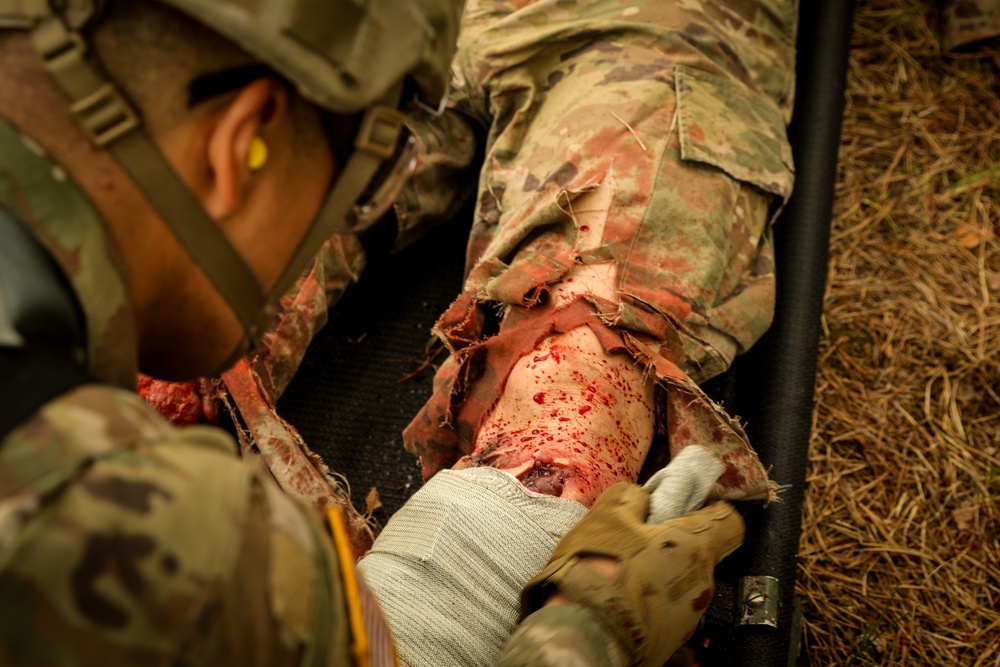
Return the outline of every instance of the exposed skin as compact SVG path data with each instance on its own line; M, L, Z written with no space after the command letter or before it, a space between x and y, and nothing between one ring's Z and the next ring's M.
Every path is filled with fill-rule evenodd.
M228 357L242 335L241 327L226 303L109 153L92 145L67 114L67 101L39 68L28 39L20 36L5 57L5 76L0 79L0 98L12 102L0 104L0 115L36 141L59 161L96 206L123 261L139 336L140 368L148 374L166 379L192 379L212 373ZM246 261L265 290L277 280L318 210L335 173L333 153L323 141L307 152L295 150L297 135L324 136L318 110L273 78L262 78L231 94L204 104L154 134L153 139L211 217ZM268 144L268 162L252 173L246 165L251 140L258 135Z
M520 359L509 376L499 401L478 432L474 452L458 465L488 464L517 476L530 491L572 499L590 507L604 490L618 482L635 482L648 451L654 434L653 385L630 356L607 354L590 328L584 326L545 339L535 349ZM578 265L560 282L551 287L551 296L556 306L565 305L577 297L592 294L612 300L617 276L613 263ZM601 187L576 199L572 210L580 236L578 247L583 250L599 245L611 195L610 189Z
M80 131L67 112L67 101L37 66L33 49L23 37L11 37L0 85L0 98L18 102L0 105L0 117L34 139L62 165L98 210L120 255L138 331L141 371L164 379L187 380L210 374L226 359L243 334L234 314L148 202L109 154L93 145ZM296 133L323 136L318 112L275 79L263 78L236 92L198 107L179 121L153 133L154 141L194 195L246 261L264 290L272 287L308 229L337 170L333 155L324 141L305 154L294 150ZM524 391L566 393L567 409L579 444L599 449L598 461L622 450L629 453L624 464L592 484L570 482L564 495L590 505L607 485L636 476L651 437L652 420L630 403L590 401L573 393L581 380L571 367L586 368L595 361L608 366L608 380L598 379L598 391L612 397L616 383L641 387L637 397L647 413L651 408L651 387L630 362L606 354L587 328L581 328L544 342L540 353L548 358L516 369L495 414L494 430L501 427L504 411L517 405L531 407L518 418L537 413L539 424L552 422L555 431L566 427L550 409L544 415L542 403L524 398ZM246 164L250 145L255 136L265 140L269 159L260 170L251 171ZM610 577L618 566L605 558L594 558L591 564ZM571 298L572 277L553 292ZM553 596L546 604L566 604L564 596ZM566 366L561 365L558 350L565 350ZM581 270L578 279L592 277ZM533 485L545 490L539 478Z
M32 47L25 38L18 38L5 57L7 92L0 82L0 97L13 101L0 106L0 114L55 156L94 203L122 257L139 335L140 366L144 372L166 379L191 379L213 372L237 344L243 332L232 312L171 232L107 152L96 148L85 138L67 112L65 99L38 67ZM201 105L171 124L151 123L157 130L152 137L177 172L248 263L265 290L276 280L312 221L336 172L332 153L324 141L308 152L294 150L297 133L323 137L318 111L278 81L264 77L238 91ZM591 504L603 490L617 481L635 480L652 436L651 386L630 359L606 354L588 328L584 327L545 341L512 372L498 406L480 432L477 453L496 447L499 440L515 438L513 446L482 462L519 475L529 488ZM609 265L581 266L552 290L553 299L566 301L582 291L613 295L614 276ZM582 248L600 243L607 193L602 188L575 201ZM246 166L250 143L258 135L268 145L268 161L254 172ZM584 461L582 469L568 460Z
M293 111L292 105L307 105L273 78L259 79L237 93L192 114L156 139L173 165L254 272L263 289L268 290L279 277L317 214L334 174L334 159L328 146L323 142L306 155L293 149L295 133L302 132L301 122L313 124L306 131L322 137L319 114L311 107L306 113ZM212 355L198 359L197 368L184 366L185 357L166 360L167 369L183 370L183 376L201 376L216 370L243 334L233 315L201 272L197 271L186 252L180 251L191 292L186 296L157 284L141 302L149 304L151 311L145 319L150 330L142 330L142 344L148 341L156 359L164 359L161 351L212 344ZM177 340L163 340L160 334L178 326L164 321L162 314L201 298L212 298L199 322L185 317L181 339L189 345L178 345ZM268 145L268 161L258 170L251 172L247 165L248 146L256 135ZM173 379L150 363L143 363L144 370L155 376ZM210 342L204 340L206 328L215 334ZM132 273L142 271L134 265Z

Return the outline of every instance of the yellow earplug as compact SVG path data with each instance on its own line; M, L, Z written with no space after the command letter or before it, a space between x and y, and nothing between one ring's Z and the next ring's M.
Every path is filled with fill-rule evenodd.
M251 142L248 153L247 160L248 167L251 172L256 171L263 167L268 158L268 149L264 140L259 137L254 137Z

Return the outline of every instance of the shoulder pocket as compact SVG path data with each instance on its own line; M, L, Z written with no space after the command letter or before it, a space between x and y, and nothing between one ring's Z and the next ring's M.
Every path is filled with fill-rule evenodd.
M791 193L794 177L794 168L783 115L777 107L764 97L754 92L740 81L685 66L678 65L675 75L681 159L709 164L721 169L734 178L786 199Z

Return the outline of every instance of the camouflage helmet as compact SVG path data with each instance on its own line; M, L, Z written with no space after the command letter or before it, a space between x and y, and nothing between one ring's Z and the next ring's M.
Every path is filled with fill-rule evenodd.
M190 16L229 39L294 83L304 96L324 108L343 113L355 112L378 100L395 84L408 75L419 85L424 103L435 107L446 92L450 62L456 42L460 7L456 2L420 0L300 0L159 0Z
M246 336L231 360L248 350L270 323L274 305L326 238L334 233L372 222L387 206L394 189L390 184L401 181L412 162L413 140L405 141L404 116L400 111L405 79L413 80L417 90L412 101L424 109L440 108L446 93L450 61L455 48L463 0L155 0L193 18L239 46L290 82L303 96L326 110L342 114L364 113L352 149L301 247L271 290L265 293L244 261L165 160L143 128L140 116L87 50L84 29L99 25L109 0L0 0L0 29L28 30L44 67L70 99L70 111L94 143L109 150L224 297L241 322ZM374 193L376 205L360 204L361 196Z

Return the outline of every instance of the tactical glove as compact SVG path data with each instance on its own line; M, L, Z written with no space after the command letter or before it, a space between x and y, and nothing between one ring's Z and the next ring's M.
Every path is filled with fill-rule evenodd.
M604 493L589 513L559 541L545 569L525 586L521 612L526 615L539 608L555 592L590 610L613 635L634 666L659 667L690 637L714 593L713 567L743 542L744 521L730 504L720 501L701 510L661 524L646 524L650 494L639 486L619 483ZM586 559L593 556L607 558L618 563L617 573L612 577L602 576Z

